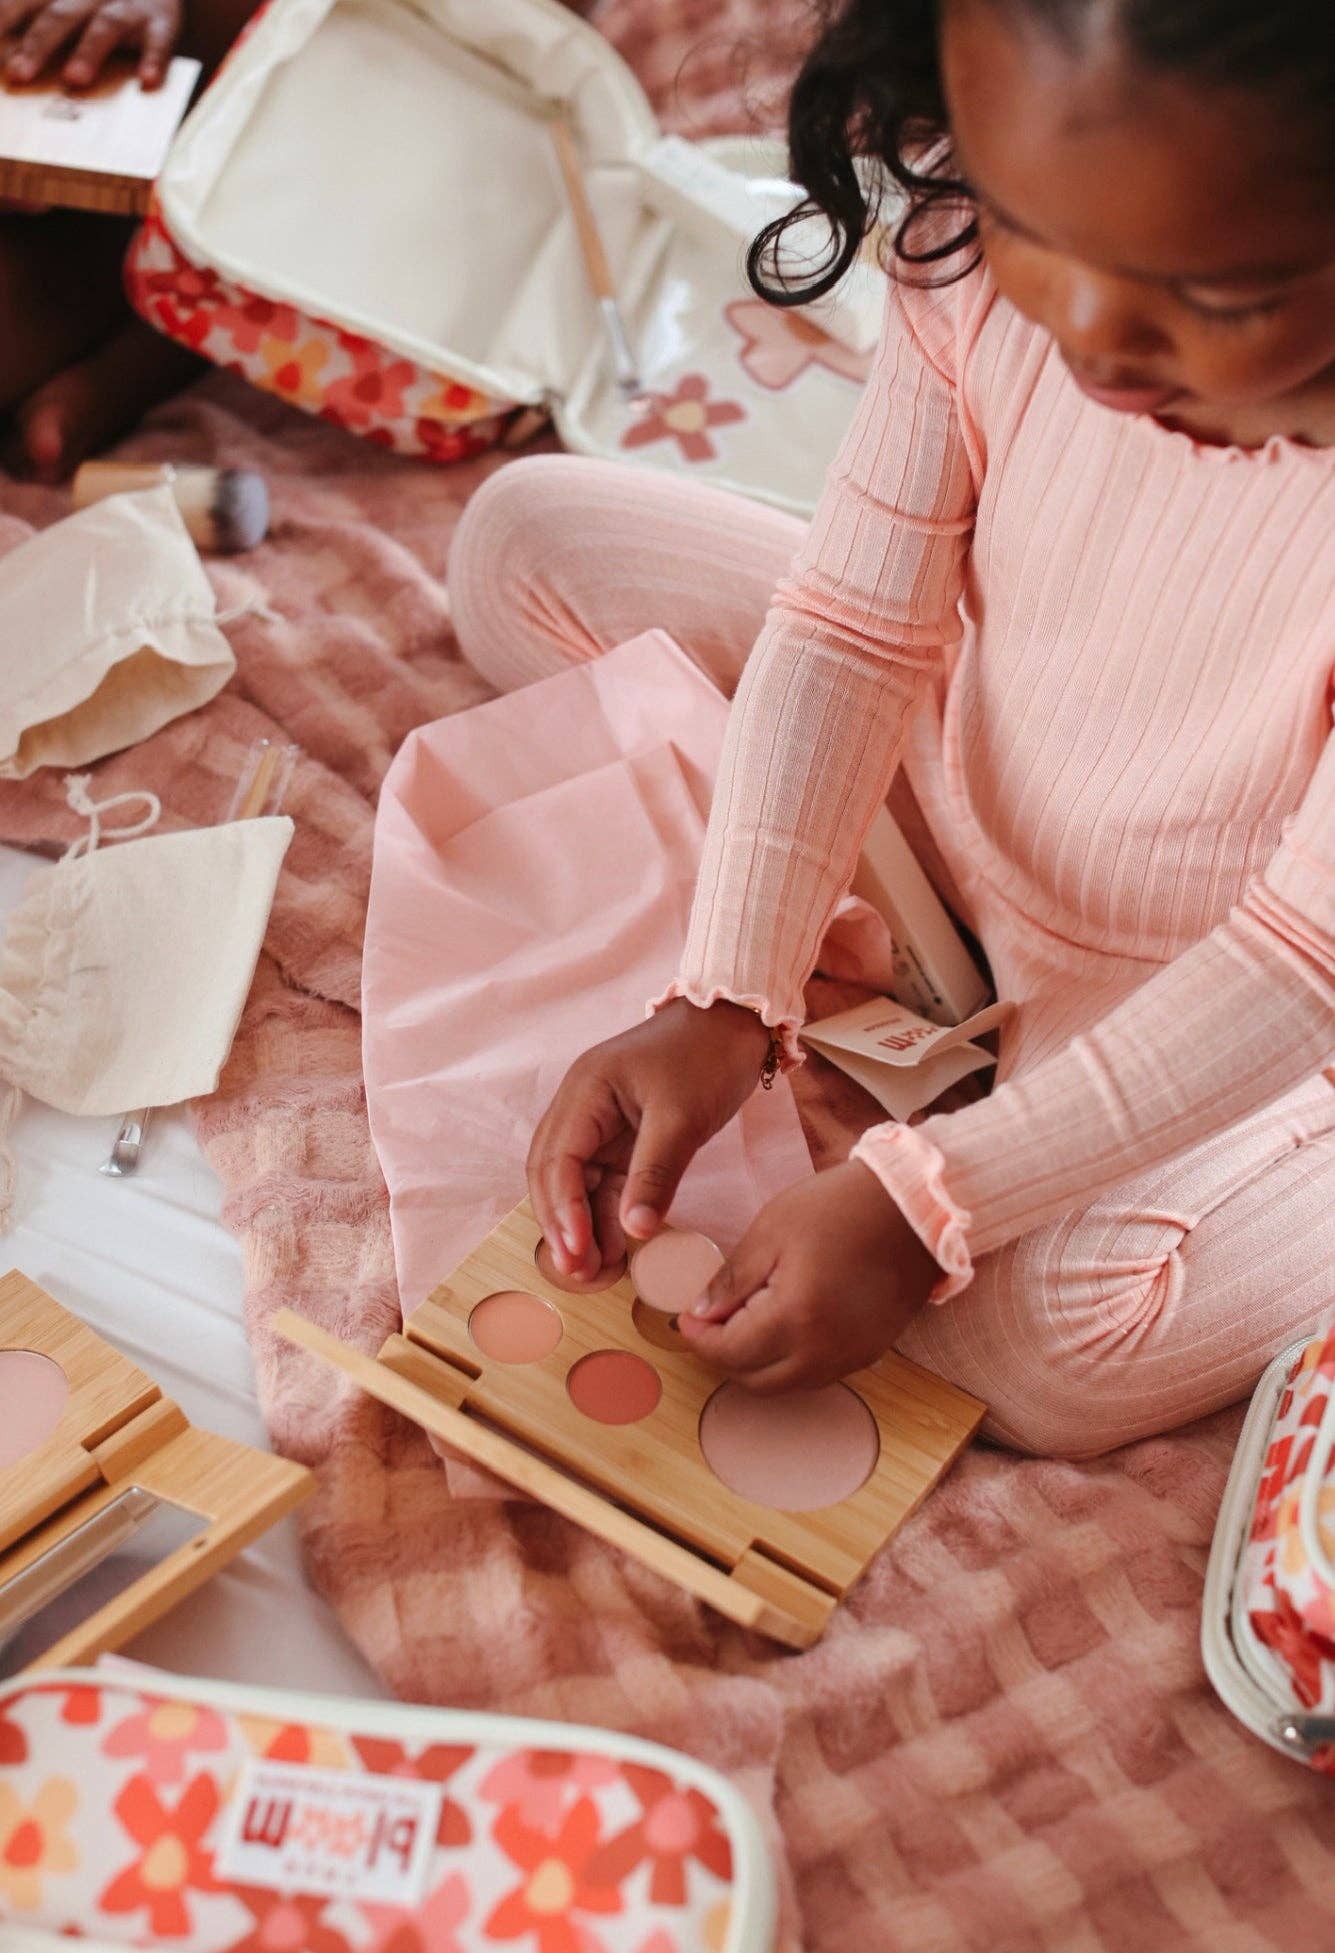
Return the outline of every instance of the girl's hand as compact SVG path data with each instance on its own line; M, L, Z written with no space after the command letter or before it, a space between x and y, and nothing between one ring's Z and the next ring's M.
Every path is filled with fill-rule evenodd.
M791 1188L763 1209L696 1309L677 1318L684 1339L703 1360L763 1394L832 1383L881 1358L926 1299L940 1271L931 1255L870 1170L858 1162L845 1162Z
M676 999L643 1023L589 1051L571 1067L534 1134L526 1168L533 1207L559 1271L569 1276L592 1280L602 1266L617 1266L626 1252L626 1236L645 1240L656 1231L695 1152L731 1119L759 1083L771 1036L756 1014L727 1002L703 1009Z
M160 86L182 26L182 0L0 0L0 35L8 36L26 23L26 31L5 62L5 77L13 83L29 84L54 64L61 51L77 36L76 45L62 69L63 79L73 87L86 87L96 79L110 55L121 48L139 50L139 80L146 89Z

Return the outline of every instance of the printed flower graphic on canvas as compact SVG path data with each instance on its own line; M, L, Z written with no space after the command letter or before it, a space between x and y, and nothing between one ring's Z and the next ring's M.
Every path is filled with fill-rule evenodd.
M605 1758L562 1751L528 1750L505 1756L483 1779L478 1789L481 1798L509 1808L525 1826L550 1833L558 1829L563 1812L581 1791L595 1789L617 1780L617 1765Z
M377 1936L365 1949L365 1953L466 1953L455 1931L466 1922L471 1902L468 1884L461 1874L450 1875L408 1919L400 1908L361 1904L362 1914Z
M156 1784L177 1784L186 1775L187 1759L192 1752L219 1752L228 1748L227 1728L216 1711L189 1703L166 1700L148 1703L138 1712L115 1726L103 1739L103 1753L112 1758L142 1757L146 1774Z
M679 1906L687 1902L689 1864L693 1859L721 1880L731 1878L731 1854L728 1839L719 1827L714 1806L699 1790L680 1788L660 1772L640 1765L625 1764L622 1776L641 1804L641 1817L603 1846L590 1865L590 1876L617 1886L644 1861L651 1865L650 1897L657 1904Z
M346 1739L337 1731L298 1724L284 1724L278 1719L239 1714L236 1724L250 1749L259 1757L274 1761L303 1764L334 1769L348 1768L351 1760Z
M710 1909L703 1922L703 1943L706 1953L723 1953L731 1921L731 1905L729 1900L723 1899L715 1903Z
M9 1704L0 1705L0 1768L13 1767L25 1762L28 1754L28 1743L26 1734L21 1724L8 1714Z
M220 304L215 321L230 338L237 351L255 353L266 338L290 345L296 340L302 325L301 317L293 307L259 297L244 295L238 304Z
M452 427L431 418L418 418L414 425L413 434L430 460L442 463L450 463L466 459L485 450L491 440L485 435L479 434L470 426Z
M397 418L405 412L404 393L417 377L417 370L410 361L388 359L375 348L369 346L365 352L354 355L354 370L330 382L325 389L324 404L328 416L353 429L365 427L372 422Z
M19 1797L10 1785L0 1780L0 1912L34 1912L44 1900L44 1881L76 1869L79 1857L67 1828L78 1802L75 1785L68 1778L56 1777L45 1780L29 1803Z
M653 392L647 396L645 409L623 434L619 445L628 451L666 440L675 440L683 459L694 464L715 460L718 450L708 430L745 420L745 410L739 402L709 398L709 381L702 375L693 374L682 377L673 393Z
M871 350L857 352L835 340L812 321L792 311L779 310L758 299L735 300L724 308L725 319L744 341L738 357L744 369L757 384L769 390L785 390L811 367L819 367L859 384L866 380L872 361Z
M591 1799L581 1798L572 1808L555 1836L526 1826L511 1809L500 1813L493 1831L494 1839L524 1876L521 1883L499 1902L484 1925L487 1938L498 1941L526 1940L525 1953L601 1953L604 1944L578 1914L613 1915L622 1911L622 1897L613 1884L591 1874L591 1863L599 1847L599 1815Z
M414 1756L401 1744L392 1740L359 1736L351 1739L353 1749L367 1770L383 1775L413 1778L444 1785L474 1754L472 1746L432 1744ZM470 1821L462 1805L448 1796L443 1800L436 1841L438 1847L460 1846L469 1842L472 1834Z
M1314 1709L1321 1704L1325 1679L1324 1664L1335 1662L1335 1642L1312 1632L1285 1592L1275 1591L1273 1612L1254 1608L1249 1615L1250 1623L1258 1638L1275 1652L1289 1669L1299 1701L1307 1708Z
M71 1726L81 1727L96 1725L100 1720L103 1707L103 1693L100 1688L86 1684L77 1684L66 1687L63 1692L65 1697L61 1712L61 1721Z
M331 1904L324 1896L287 1897L276 1892L256 1888L234 1887L231 1893L250 1910L254 1924L242 1937L228 1944L227 1953L351 1953L345 1935L322 1923L321 1916Z
M274 391L299 404L317 407L325 395L320 375L330 355L329 344L317 339L308 339L294 347L278 339L264 339L260 350L265 370L265 381Z
M446 426L454 426L484 417L494 412L494 403L485 395L457 381L444 380L417 404L417 413L422 420L440 423Z
M113 1807L116 1816L141 1853L107 1884L98 1901L100 1909L114 1915L146 1910L148 1931L154 1936L181 1938L191 1931L191 1916L187 1901L189 1891L214 1892L220 1889L212 1873L212 1855L202 1844L219 1808L219 1792L211 1776L201 1774L190 1783L174 1807L163 1804L148 1777L139 1773L123 1788Z

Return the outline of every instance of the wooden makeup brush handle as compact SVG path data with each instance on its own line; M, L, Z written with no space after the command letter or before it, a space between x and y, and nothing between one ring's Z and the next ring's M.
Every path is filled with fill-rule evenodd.
M604 245L590 201L570 122L563 114L557 114L551 122L552 138L564 180L591 285L598 299L614 299L616 295Z

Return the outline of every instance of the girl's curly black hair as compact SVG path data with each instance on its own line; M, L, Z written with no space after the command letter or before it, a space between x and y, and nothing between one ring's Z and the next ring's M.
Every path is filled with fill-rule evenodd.
M799 73L790 99L788 126L791 175L806 193L796 210L764 227L749 249L747 265L753 289L776 306L801 304L829 292L850 268L877 219L886 179L902 196L901 216L890 238L895 256L910 267L943 266L942 279L962 276L977 258L977 228L968 185L953 168L939 58L940 0L818 0L822 29ZM1335 136L1335 4L1330 0L994 0L1043 25L1072 49L1079 46L1093 16L1114 26L1130 58L1148 68L1197 78L1204 84L1274 91L1305 120L1312 120L1329 153ZM815 216L825 219L830 237L819 258L785 268L782 249L796 226Z

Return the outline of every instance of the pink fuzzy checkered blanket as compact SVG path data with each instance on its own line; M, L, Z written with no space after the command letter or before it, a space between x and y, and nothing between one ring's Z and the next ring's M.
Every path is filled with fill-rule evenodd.
M1324 1785L1245 1735L1212 1698L1196 1650L1203 1564L1238 1422L1236 1412L1091 1464L1044 1463L975 1448L854 1593L819 1648L795 1657L740 1632L541 1508L447 1497L441 1469L420 1435L274 1341L265 1322L283 1303L371 1349L398 1323L386 1197L368 1136L360 1074L359 966L376 788L406 731L485 695L455 652L442 576L452 526L463 501L499 458L452 471L394 460L217 376L157 414L126 452L257 464L273 481L277 520L267 546L214 572L224 606L262 594L282 617L234 626L239 679L214 705L100 769L100 786L153 785L175 821L219 819L249 741L281 732L305 751L287 804L298 824L257 983L220 1094L197 1109L201 1141L226 1187L226 1218L245 1244L246 1314L274 1443L317 1467L321 1490L307 1517L310 1572L359 1646L402 1696L632 1729L707 1757L746 1787L782 1841L788 1904L785 1953L1241 1953L1335 1946L1335 1803ZM646 80L664 118L695 133L736 126L745 96L772 127L777 77L792 60L800 8L754 0L608 0L598 16ZM56 782L0 793L0 834L29 842L71 833ZM859 1107L829 1072L808 1088L803 1112L819 1158L845 1144ZM7 484L0 488L0 546L65 511L62 496Z

